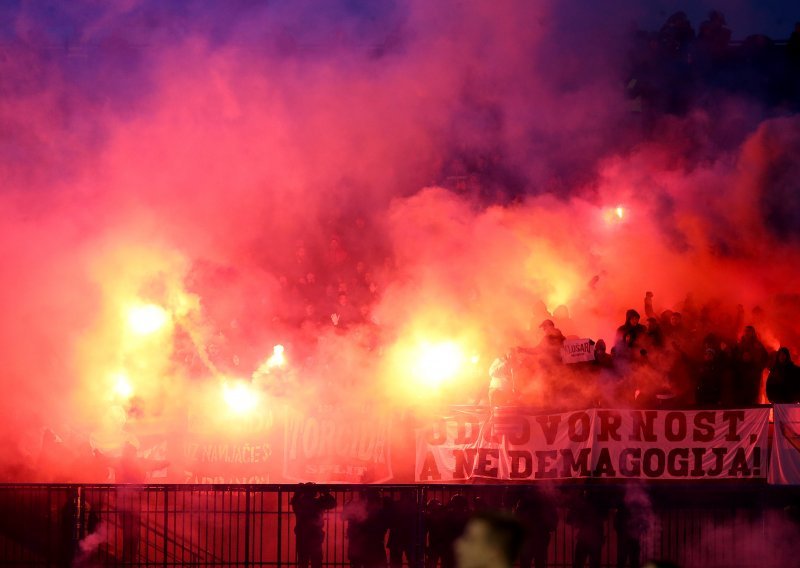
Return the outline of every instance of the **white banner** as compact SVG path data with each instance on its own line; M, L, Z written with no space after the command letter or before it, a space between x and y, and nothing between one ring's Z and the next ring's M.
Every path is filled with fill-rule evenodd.
M555 414L531 415L513 414L491 417L486 414L465 412L455 416L440 419L428 427L417 431L417 448L416 481L449 483L468 480L473 477L508 480L527 480L585 478L711 479L732 478L767 478L766 462L769 408L723 410L626 410L594 409Z
M594 345L591 339L586 339L568 339L564 341L561 349L562 361L567 364L573 363L594 361Z
M800 405L792 404L777 404L773 406L774 414L774 431L769 478L769 482L775 484L783 484L800 485Z

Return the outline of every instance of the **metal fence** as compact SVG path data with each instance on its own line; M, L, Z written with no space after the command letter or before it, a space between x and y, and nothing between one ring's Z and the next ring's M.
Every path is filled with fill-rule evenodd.
M166 486L4 485L0 487L0 562L4 566L85 566L228 566L233 567L297 565L296 518L290 503L297 486L265 485L243 486L177 485ZM641 540L643 558L667 558L687 567L791 565L798 559L783 555L800 536L795 519L798 494L790 489L738 484L714 485L636 487L646 494L653 521ZM383 502L398 501L404 495L415 503L413 566L435 567L426 554L425 506L432 498L446 504L454 494L462 494L472 507L500 508L507 505L509 493L519 491L520 486L469 485L461 486L373 486L382 492ZM365 486L329 486L336 505L324 514L323 566L329 567L349 566L346 510ZM569 500L588 485L569 485L557 488L558 522L549 545L549 566L572 566L576 537L574 527L566 521ZM617 537L614 527L615 508L632 485L602 485L591 489L607 504L601 565L617 566Z

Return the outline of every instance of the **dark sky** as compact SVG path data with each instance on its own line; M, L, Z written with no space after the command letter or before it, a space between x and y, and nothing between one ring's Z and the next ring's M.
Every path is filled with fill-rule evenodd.
M248 41L247 22L253 14L270 11L285 24L285 31L294 37L310 34L315 35L334 28L356 26L366 41L373 34L384 32L403 17L407 4L401 1L389 1L377 3L342 0L309 3L303 2L231 0L222 3L197 0L186 4L144 0L114 3L76 1L67 3L54 1L29 2L5 0L0 7L0 41L22 36L33 43L79 43L98 39L112 31L119 33L123 28L127 38L132 34L143 42L178 37L188 33L201 35L213 40L231 42ZM734 38L740 40L753 33L763 33L775 39L787 39L796 22L800 20L800 2L785 0L650 0L642 1L621 0L607 3L597 20L598 24L607 25L609 16L618 20L624 29L634 22L647 29L657 29L672 12L684 10L696 29L711 9L721 10L725 15ZM576 13L576 24L585 25L585 16L598 9L598 3L587 0L571 0L553 4L560 13Z
M720 10L725 16L729 26L732 30L734 40L740 40L752 34L761 33L776 39L787 39L794 27L794 23L800 21L800 2L792 0L693 0L689 1L661 0L647 0L641 3L646 6L644 16L636 21L645 28L658 28L671 13L679 10L686 11L696 30L711 9Z

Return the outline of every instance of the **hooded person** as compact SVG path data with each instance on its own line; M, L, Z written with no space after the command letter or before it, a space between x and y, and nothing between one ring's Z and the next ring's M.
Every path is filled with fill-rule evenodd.
M598 339L594 346L594 359L591 363L594 369L598 370L609 369L609 370L613 368L613 357L607 351L607 346L604 339Z
M766 384L766 393L769 401L774 404L788 404L800 402L800 368L792 361L789 349L785 347L781 347L776 354L775 362L770 369L768 378Z
M537 347L537 350L545 361L556 364L561 362L561 349L566 338L561 331L557 328L552 320L546 318L539 326L544 335Z
M668 311L668 318L665 326L662 321L662 327L670 339L679 341L683 339L685 335L685 328L683 322L683 317L681 313L676 311ZM662 320L667 313L666 311L662 316Z
M750 405L757 404L761 388L762 372L766 368L768 355L766 349L759 339L753 326L748 325L744 328L744 333L735 350L735 361L736 371L734 375L735 395L735 405Z
M635 309L629 309L626 313L626 322L617 329L616 341L617 351L632 351L639 345L640 341L646 333L647 329L644 325L640 324L640 315Z

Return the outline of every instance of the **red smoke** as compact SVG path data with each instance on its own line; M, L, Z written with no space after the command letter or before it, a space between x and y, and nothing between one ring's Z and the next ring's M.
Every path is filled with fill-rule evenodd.
M220 399L232 396L248 408L247 391L235 381L252 381L261 405L305 407L323 400L338 406L418 406L424 390L411 380L419 346L448 344L460 378L472 388L484 381L490 361L510 345L534 344L542 310L567 306L564 332L610 340L627 307L638 307L646 289L655 291L657 308L671 308L692 292L698 304L717 299L725 310L743 304L768 342L797 348L799 246L793 220L799 124L795 116L765 120L744 101L723 101L730 123L699 110L683 118L663 119L654 138L645 140L617 82L622 29L604 32L602 16L581 44L556 3L471 3L465 7L420 1L386 15L386 28L370 28L351 13L330 31L303 6L250 13L231 24L226 38L143 3L80 20L78 44L53 51L24 8L12 18L18 38L3 48L0 116L9 140L0 160L4 181L0 196L0 252L6 272L0 292L6 478L75 478L71 471L33 473L44 427L50 428L75 448L90 443L110 454L117 453L135 421L171 435L185 427L186 415L206 417L222 430L233 429L231 416L217 416ZM158 305L170 317L150 333L138 334L128 325L131 308ZM485 168L463 193L443 189L448 176L461 176L470 160ZM286 345L288 371L256 373L278 344ZM470 396L444 385L436 402L468 402ZM352 320L336 327L328 315L339 310ZM714 137L721 128L732 134L723 145Z

